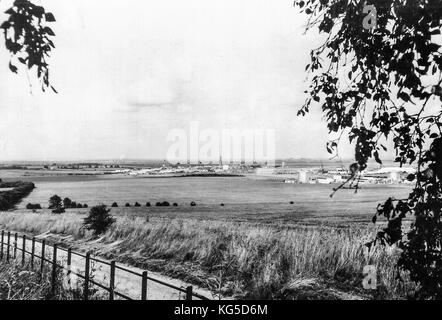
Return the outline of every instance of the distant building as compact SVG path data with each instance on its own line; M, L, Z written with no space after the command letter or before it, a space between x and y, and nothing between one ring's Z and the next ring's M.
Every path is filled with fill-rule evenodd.
M301 170L300 172L299 170L299 182L302 183L309 183L310 177L309 172L305 170Z
M330 184L334 181L333 180L332 178L318 178L317 181L318 183L323 184Z
M275 174L275 168L269 167L266 167L262 168L256 168L255 171L256 175L271 175Z

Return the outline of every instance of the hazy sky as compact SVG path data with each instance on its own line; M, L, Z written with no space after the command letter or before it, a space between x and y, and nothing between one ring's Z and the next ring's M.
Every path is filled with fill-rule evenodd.
M30 88L26 74L12 75L8 69L8 55L1 42L0 56L0 160L55 160L121 158L165 158L170 143L165 139L173 128L188 130L191 121L197 121L202 129L273 129L276 133L276 157L328 157L325 148L327 129L318 111L305 118L298 118L295 113L306 97L302 93L307 87L304 70L309 57L309 50L318 43L314 34L303 35L304 19L292 5L293 0L222 0L179 0L157 1L151 0L101 1L79 0L41 0L41 4L54 13L58 22L52 25L56 35L55 42L57 47L50 61L52 82L60 94L49 92L41 93L37 87ZM340 151L343 158L353 155L349 148ZM0 5L2 11L12 1L4 0Z

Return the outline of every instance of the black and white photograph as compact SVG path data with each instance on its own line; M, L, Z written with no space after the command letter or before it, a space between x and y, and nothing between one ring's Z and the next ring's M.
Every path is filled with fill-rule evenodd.
M166 0L0 0L0 306L7 301L106 301L110 305L132 300L151 302L172 301L161 309L171 317L192 316L203 319L215 315L269 316L275 310L272 301L295 307L297 300L442 300L442 0Z

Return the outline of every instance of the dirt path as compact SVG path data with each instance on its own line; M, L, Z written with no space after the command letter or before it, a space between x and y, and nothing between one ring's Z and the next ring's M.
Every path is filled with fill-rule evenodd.
M115 275L115 291L119 292L133 299L141 299L141 277L126 271L116 268ZM185 300L185 293L156 282L152 280L147 280L147 300ZM92 279L104 286L109 287L110 270L110 266L104 263L91 260L91 268ZM184 289L191 285L180 280L168 277L155 272L148 272L148 277L164 282L179 288ZM84 274L85 268L85 258L77 255L72 254L71 263L71 268L72 272ZM67 252L61 249L57 250L57 260L59 265L67 266ZM193 292L213 300L215 298L209 290L197 287L193 285ZM140 274L145 270L127 265L118 262L117 265L136 273ZM45 250L46 259L52 260L53 254L53 247L50 245L46 245ZM35 256L41 257L42 251L42 244L36 240L35 247ZM11 246L10 250L11 257L13 257L14 245L15 240L11 232ZM26 242L26 251L31 252L32 248L32 242L28 239ZM23 241L19 234L17 242L17 247L21 249L23 245ZM47 238L49 234L36 235L36 239L41 240ZM21 250L17 249L16 258L20 261L22 254ZM71 275L71 283L76 283L78 277ZM39 259L35 257L34 266L39 267ZM30 255L26 253L26 261L30 261ZM46 262L46 268L51 268L50 263ZM109 263L106 259L99 258L99 260ZM6 250L6 234L5 240L4 253ZM115 300L120 298L115 293ZM105 290L101 289L104 294L106 294ZM198 300L195 296L193 299Z

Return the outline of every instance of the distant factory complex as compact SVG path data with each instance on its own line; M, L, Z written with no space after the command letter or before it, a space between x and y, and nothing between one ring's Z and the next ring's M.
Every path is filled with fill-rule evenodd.
M256 163L250 164L242 163L235 163L223 164L221 160L218 164L205 164L201 163L195 164L178 164L172 165L165 162L162 166L151 168L127 168L115 170L114 173L123 173L132 176L182 175L202 175L206 174L223 175L253 175L267 177L279 178L286 183L318 184L324 184L341 183L347 180L351 177L349 170L343 167L328 169L322 167L314 168L306 168L285 166L284 161L282 165L272 166L268 166ZM412 167L378 167L378 168L361 171L358 177L360 184L395 184L410 183L407 178L411 174L416 172L416 169Z
M284 183L292 183L315 184L315 183L324 184L341 183L347 181L351 176L351 175L348 169L340 168L331 169L315 168L310 168L306 169L302 168L286 168L282 166L277 168L256 168L256 175L264 175L279 176L285 179ZM409 167L384 167L376 169L362 171L358 177L360 184L394 184L411 183L407 178L410 174L416 173L416 169Z

